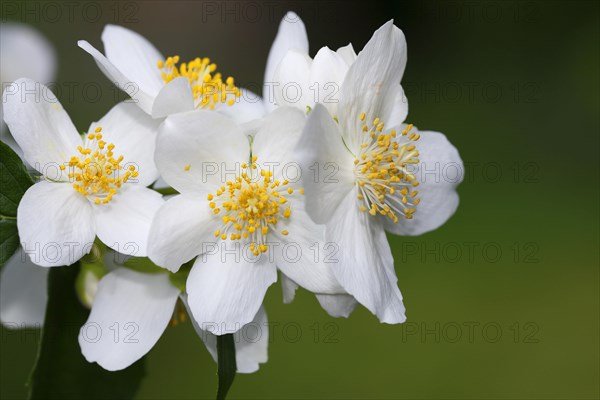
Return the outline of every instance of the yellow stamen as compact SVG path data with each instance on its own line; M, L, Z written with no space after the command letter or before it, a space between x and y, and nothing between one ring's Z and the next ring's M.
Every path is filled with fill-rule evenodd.
M157 63L158 70L161 70L161 75L164 82L166 84L179 77L183 77L187 78L191 86L196 108L213 109L219 104L222 103L232 106L241 94L239 88L235 86L234 79L229 76L224 82L220 73L215 73L217 66L207 58L197 58L187 63L181 63L178 67L179 61L179 56L169 57L164 61L160 60Z
M418 181L411 170L411 166L419 163L419 153L414 144L420 137L418 133L411 133L412 124L402 131L402 136L398 137L395 130L385 131L385 123L374 117L370 126L366 123L362 124L361 130L365 133L363 141L360 145L360 150L354 161L355 169L355 180L358 190L359 210L370 214L374 216L381 215L388 217L394 222L398 221L397 212L408 219L412 219L416 210L415 206L420 202L417 190L410 192L408 188L418 186ZM366 113L361 113L359 118L362 122L366 121Z

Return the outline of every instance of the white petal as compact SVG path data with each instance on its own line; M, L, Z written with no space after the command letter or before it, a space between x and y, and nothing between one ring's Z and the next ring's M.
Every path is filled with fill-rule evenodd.
M22 246L35 264L46 267L72 264L90 251L95 237L95 229L92 206L84 196L74 190L70 183L53 183L42 181L31 186L24 195L18 207L17 214L17 225Z
M82 144L81 138L71 120L54 95L46 86L28 79L18 79L6 88L3 94L4 108L4 118L9 127L14 138L24 152L24 156L28 163L42 173L50 169L57 170L58 165L68 161L77 151L77 146Z
M214 239L214 233L223 222L211 212L206 199L188 195L178 195L168 200L157 212L151 226L148 242L148 256L156 264L173 272L177 271L180 266L205 251L203 244L211 239Z
M218 107L216 110L222 114L232 117L239 125L256 119L262 118L266 113L266 108L262 98L248 89L240 88L241 93L240 97L236 99L235 103L231 106Z
M362 123L359 118L360 114L364 111L368 122L380 117L385 123L392 110L406 63L406 43L403 33L389 21L376 31L349 70L341 89L338 110L342 132L347 144L351 150L358 149L362 133L361 129Z
M166 60L163 56L148 40L138 33L120 26L114 25L107 25L102 34L102 39L104 46L107 59L125 76L131 79L131 82L138 84L140 89L152 95L156 96L164 85L159 68L157 66L157 62Z
M261 363L266 363L268 359L268 350L269 332L267 316L263 306L262 305L258 312L252 321L244 326L234 334L234 339L236 354L236 364L238 373L253 373L258 371ZM217 347L217 337L211 333L201 329L195 320L192 318L193 325L197 333L201 338L216 363L218 358ZM184 301L189 313L191 313L186 299ZM182 295L182 299L186 298Z
M399 84L399 88L395 97L391 112L389 117L384 121L386 125L391 127L396 126L402 124L405 120L408 114L408 101L403 89Z
M101 127L104 142L116 144L114 151L117 155L123 155L125 166L134 165L139 173L137 178L130 179L127 183L137 182L141 186L147 186L158 179L158 170L154 161L154 155L156 144L156 137L161 120L154 120L133 103L127 102L121 102L112 108L100 121L92 123L88 132L94 132L97 127Z
M27 77L39 82L46 83L50 82L54 77L56 69L56 58L55 51L51 43L41 34L29 25L12 22L0 23L0 49L1 53L0 62L1 83L6 84L22 77Z
M152 115L152 109L155 97L158 95L158 91L154 92L150 92L144 91L136 81L135 77L129 78L122 73L118 68L101 53L86 41L80 40L77 45L93 57L97 65L104 75L120 89L127 93L140 108L149 115Z
M164 202L160 194L148 188L135 186L130 186L119 191L108 204L93 205L98 237L106 245L123 254L138 257L145 257L147 253L148 238L153 217Z
M280 170L292 162L298 162L296 152L296 148L306 121L304 114L296 108L290 107L280 107L270 113L263 119L258 131L254 136L252 147L252 153L257 156L257 163L261 165L266 162L271 164L264 167Z
M309 88L314 101L323 104L332 116L336 116L340 90L341 86L348 71L349 66L341 56L331 50L327 47L324 47L319 50L314 59L310 69L310 84Z
M166 119L159 130L155 160L161 175L166 182L181 193L199 194L205 196L216 185L220 186L225 182L224 175L229 171L235 171L237 166L243 162L247 162L250 154L248 139L239 126L230 118L215 112L202 110L173 115Z
M44 322L47 299L47 281L48 269L34 265L20 248L8 261L1 271L0 278L0 320L5 327L12 328L41 328Z
M389 218L384 218L386 230L399 235L419 235L436 229L446 222L455 212L459 203L459 199L456 188L464 176L464 168L463 163L457 150L442 133L427 131L420 131L421 138L416 144L419 151L421 163L415 173L420 183L418 189L421 200L417 207L417 211L411 221L401 217L395 225ZM418 132L414 127L412 132Z
M405 321L405 310L402 300L402 296L398 288L393 259L382 224L368 213L360 212L358 206L354 190L343 201L327 225L326 241L336 243L339 247L339 251L336 256L338 262L334 264L334 270L337 278L344 288L362 304L377 316L383 323L400 323Z
M298 145L298 154L301 164L304 184L306 191L306 209L313 220L318 223L324 223L329 220L341 201L354 186L354 158L346 148L339 132L338 126L322 105L317 104L309 115L300 141Z
M308 54L309 46L305 27L299 16L293 12L288 12L281 21L277 35L271 47L267 61L264 78L265 84L263 90L266 106L269 111L275 109L274 98L268 94L272 89L272 83L274 82L275 70L289 49L290 50L297 50L304 54Z
M347 45L339 48L336 52L346 63L348 66L352 65L355 61L357 57L357 56L351 43Z
M185 77L179 77L171 81L160 90L154 102L152 109L152 114L153 118L161 118L173 114L190 111L194 110L194 100L191 87L187 78Z
M291 303L294 300L296 291L299 286L292 280L285 275L286 274L281 273L280 278L282 290L283 300L284 303L287 304Z
M234 245L227 243L227 250L234 250L230 253L223 251L225 242L216 243L214 252L205 254L197 258L188 278L186 286L189 304L193 317L201 328L209 331L216 335L232 333L238 330L244 325L251 322L261 306L267 289L277 278L276 268L264 255L255 262L248 257L244 256L239 248L236 250Z
M295 50L290 50L285 55L275 70L273 88L275 101L278 106L293 106L306 113L307 106L312 107L315 101L314 93L310 90L310 69L312 60L306 53Z
M350 295L340 294L316 294L317 299L322 307L324 308L329 315L336 318L341 317L347 318L353 312L355 308L358 303L354 297Z
M145 355L156 343L166 328L172 315L180 291L170 284L168 274L142 274L122 267L105 276L100 282L91 312L85 325L80 329L79 342L82 352L88 362L96 362L106 370L113 371L124 369Z
M280 218L273 232L275 239L271 246L274 252L278 268L289 278L299 285L312 292L319 293L345 293L335 276L333 269L333 260L338 250L336 243L325 243L325 226L315 224L307 214L303 206L303 202L290 200L289 202L292 213L289 219ZM279 233L284 229L290 233L286 236Z

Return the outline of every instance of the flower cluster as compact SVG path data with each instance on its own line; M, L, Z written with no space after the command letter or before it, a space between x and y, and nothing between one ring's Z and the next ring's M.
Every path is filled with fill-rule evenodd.
M110 334L90 341L82 328L79 341L84 357L108 370L122 370L141 358L152 348L169 324L187 314L214 357L216 336L239 332L245 325L267 320L262 303L268 288L280 278L285 302L291 302L299 285L314 294L329 315L348 317L359 303L385 323L396 324L407 320L386 232L414 236L438 228L458 209L457 182L426 178L425 165L462 163L457 151L441 132L421 131L405 122L409 109L400 83L407 63L404 33L390 21L380 27L358 55L350 44L335 51L324 46L311 59L304 24L292 13L283 19L267 60L264 100L237 86L232 76L225 78L207 56L181 63L179 56L164 57L146 38L124 27L107 25L102 35L104 54L84 40L78 46L91 55L103 73L121 88L136 85L129 101L121 102L80 135L58 100L37 80L30 77L15 79L3 105L3 117L26 162L40 173L39 181L27 190L18 206L17 224L21 245L33 263L44 268L76 264L94 248L101 248L100 273L92 274L81 300L92 308L87 322L107 332L115 324L136 324L136 342L114 341ZM3 272L2 286L10 280L35 283L37 309L45 302L45 271L14 255ZM267 359L267 336L256 342L236 341L238 372L255 372ZM3 296L1 320L19 318L32 323L44 315L19 298L28 317L19 317L17 301ZM52 242L52 254L36 254L30 249L43 248ZM294 83L300 94L292 100L285 88ZM324 254L323 248L334 245L335 254ZM125 261L116 254L134 257ZM326 87L335 87L335 96Z

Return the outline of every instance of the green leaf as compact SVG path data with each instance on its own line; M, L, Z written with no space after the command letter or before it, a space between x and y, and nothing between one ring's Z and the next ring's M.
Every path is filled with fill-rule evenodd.
M16 219L5 219L0 216L0 270L8 260L14 253L18 249L19 245L19 239L17 230Z
M37 362L30 380L30 400L65 399L133 399L145 374L144 358L123 371L111 372L105 370L96 364L88 363L82 355L78 341L79 328L87 321L88 312L79 302L75 292L75 283L79 268L78 264L68 267L50 268L48 286L48 302Z
M237 368L236 363L236 355L234 339L234 334L226 334L224 335L217 336L218 370L218 381L217 400L224 400L229 390L233 383L236 373Z
M18 248L19 242L16 222L17 210L18 205L26 190L34 183L18 155L5 143L0 141L0 269Z

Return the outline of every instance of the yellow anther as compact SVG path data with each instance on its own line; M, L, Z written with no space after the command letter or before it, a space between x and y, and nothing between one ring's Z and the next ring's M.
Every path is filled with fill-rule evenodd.
M77 146L77 151L86 158L81 159L76 156L72 156L67 164L74 169L67 176L74 182L73 187L77 192L87 197L97 205L109 203L122 185L127 182L130 177L137 177L138 173L135 166L129 166L126 170L122 165L123 157L122 155L115 159L113 154L114 144L108 144L102 140L101 127L97 127L93 133L84 135L85 141L84 146ZM62 170L66 169L65 164L58 167Z
M192 165L188 164L184 166L184 170L187 171L189 171L191 167L191 166Z
M179 77L186 77L191 86L196 108L214 109L217 104L224 103L231 105L235 104L235 99L240 96L240 90L235 86L233 77L228 77L224 82L220 73L214 73L217 67L213 62L211 65L209 58L197 58L187 63L183 63L178 66L180 59L179 55L172 57L168 57L165 62L158 60L157 65L158 69L161 70L161 75L164 82L166 84Z
M213 209L215 214L222 212L222 220L225 227L216 232L214 237L220 237L224 240L238 240L242 238L251 240L253 245L250 249L254 254L259 254L267 251L266 243L268 234L277 223L279 217L288 218L292 215L290 206L285 209L281 206L289 201L284 195L293 195L295 191L290 187L284 188L289 182L272 181L273 172L257 168L257 156L252 156L251 163L253 169L247 170L248 164L242 164L244 171L232 180L226 182L225 186L221 186L214 194L207 194L208 206ZM228 235L223 235L223 231L230 231ZM297 191L303 193L302 188ZM230 229L235 230L232 234Z
M410 192L409 188L418 186L418 182L413 172L411 166L419 163L419 153L414 144L419 138L419 133L411 133L412 125L408 125L402 132L402 137L398 138L395 130L385 131L385 123L378 118L373 119L372 123L363 123L366 118L365 113L361 113L359 118L361 122L360 129L368 134L360 145L359 153L354 161L355 180L358 190L359 210L363 212L368 211L372 216L381 215L389 218L394 222L398 221L397 213L411 220L416 210L415 206L420 202L417 190Z

